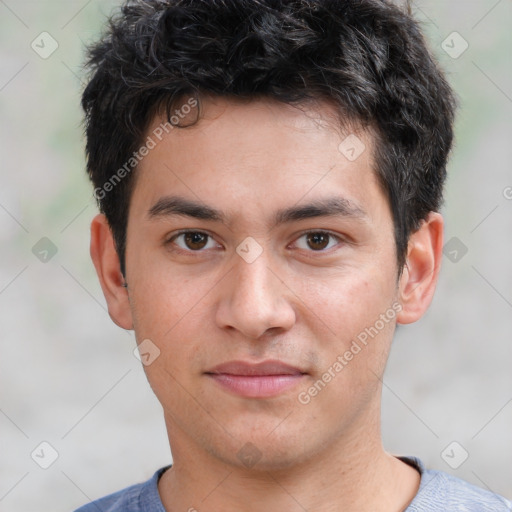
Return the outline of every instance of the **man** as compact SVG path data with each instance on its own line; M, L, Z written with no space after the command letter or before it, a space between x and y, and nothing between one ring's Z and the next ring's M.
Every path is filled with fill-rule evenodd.
M450 146L456 99L430 54L411 14L383 0L143 0L126 4L88 56L92 75L82 98L86 117L88 169L101 212L91 223L91 253L113 321L122 328L134 330L149 383L163 407L174 463L157 471L151 479L82 507L80 511L329 511L512 511L511 502L446 474L427 470L418 458L394 456L383 449L380 430L380 401L383 375L396 325L418 321L431 303L440 267L444 224L439 212Z

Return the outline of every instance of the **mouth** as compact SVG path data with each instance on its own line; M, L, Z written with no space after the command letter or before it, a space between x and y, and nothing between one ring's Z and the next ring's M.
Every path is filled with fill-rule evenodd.
M236 395L251 398L266 398L279 395L291 389L304 379L307 373L296 367L274 360L267 360L257 364L240 361L233 361L219 365L204 373L222 388Z

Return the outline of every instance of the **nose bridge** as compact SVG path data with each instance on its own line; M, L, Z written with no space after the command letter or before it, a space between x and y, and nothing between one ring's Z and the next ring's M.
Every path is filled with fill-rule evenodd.
M237 263L234 276L235 280L233 290L234 296L249 305L252 301L260 303L261 301L272 302L277 298L275 294L279 292L273 290L274 287L272 281L276 279L274 274L270 268L270 262L267 254L262 254L251 262L245 261L242 257Z
M295 315L292 306L287 300L286 288L276 274L273 263L267 252L263 251L254 260L244 259L243 255L235 255L235 267L230 274L230 282L227 293L219 307L218 318L219 323L224 327L230 326L238 330L248 337L255 339L259 338L266 330L273 328L290 328L294 321Z

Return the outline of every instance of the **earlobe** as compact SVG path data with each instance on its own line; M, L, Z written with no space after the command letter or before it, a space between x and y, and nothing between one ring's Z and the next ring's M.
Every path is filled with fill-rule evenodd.
M405 324L414 322L421 318L428 308L432 300L438 278L442 256L443 234L443 218L439 213L431 212L425 221L423 221L419 229L410 236L406 264L399 282L399 299L403 308L397 316L397 323Z
M116 250L112 233L106 217L102 214L97 214L91 222L91 233L90 252L108 307L108 311L111 318L118 326L128 330L133 328L133 323L128 294L125 284L124 278L121 272L119 257Z

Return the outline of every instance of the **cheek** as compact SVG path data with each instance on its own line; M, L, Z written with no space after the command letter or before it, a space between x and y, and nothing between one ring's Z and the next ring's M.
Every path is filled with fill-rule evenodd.
M200 332L207 332L205 303L201 298L207 293L197 287L189 288L178 280L169 279L157 284L146 281L144 286L135 290L133 305L135 322L134 327L138 343L148 343L144 340L151 340L150 347L157 356L148 364L143 365L149 384L160 402L168 412L173 414L177 423L181 424L185 418L183 411L192 411L195 402L189 398L198 394L194 380L199 371L202 353L208 340Z
M152 333L156 338L164 340L176 329L181 329L192 322L194 317L202 308L206 298L219 280L219 276L202 272L200 278L189 276L178 267L159 263L157 259L152 260L149 256L144 264L134 265L137 269L130 281L130 290L133 297L132 305L136 312L137 324L140 331L146 330ZM145 335L144 331L137 334Z
M302 300L304 317L310 321L315 322L342 341L356 336L361 330L373 324L378 317L390 307L393 295L391 287L382 280L382 273L374 269L360 269L353 268L316 279L306 279L302 276L296 276L294 286L298 296Z
M329 410L334 421L340 424L353 414L364 409L364 405L373 401L379 388L389 352L394 331L396 312L393 308L393 289L377 279L357 278L354 272L350 278L341 280L334 285L317 285L315 291L310 286L311 300L308 305L317 315L309 315L310 321L316 324L308 327L315 335L315 343L314 350L320 354L319 363L307 386L302 391L298 402L302 404L311 402L310 410ZM327 332L326 337L321 336L321 332ZM325 296L326 290L330 290L330 294Z
M134 319L134 328L138 344L147 338L158 347L160 364L165 360L165 366L172 372L183 363L183 359L189 357L188 353L194 350L194 342L197 338L189 326L200 325L199 317L204 317L202 298L208 292L199 286L191 286L176 276L167 275L159 269L152 269L148 266L132 281L131 290L131 297L132 315ZM158 276L157 280L152 276Z
M321 392L322 397L318 403L327 403L331 400L346 402L364 400L370 400L379 384L379 378L383 374L393 335L396 312L393 308L394 289L391 282L384 279L383 274L376 266L363 270L354 268L343 274L333 275L327 280L318 280L307 285L303 292L306 296L304 312L308 326L308 330L313 333L315 341L314 349L320 355L317 371L312 380L313 385L318 381L317 389L311 389L313 395L329 381L328 390ZM354 393L361 396L356 400Z

